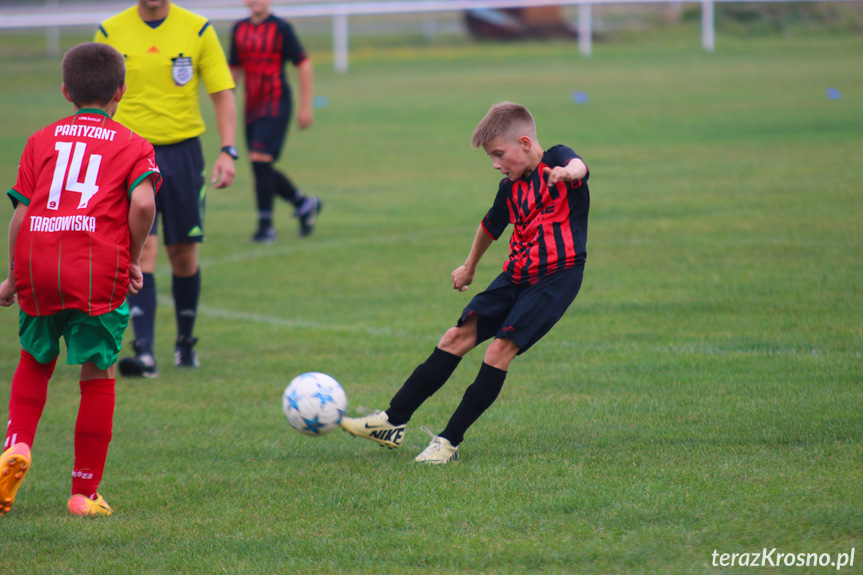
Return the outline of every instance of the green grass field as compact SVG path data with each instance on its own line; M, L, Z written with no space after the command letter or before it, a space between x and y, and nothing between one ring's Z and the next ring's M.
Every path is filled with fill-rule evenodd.
M695 24L598 43L587 60L570 43L483 44L353 39L349 74L333 74L327 38L309 38L317 73L317 93L328 98L310 131L292 130L282 165L304 189L327 203L314 236L300 241L286 205L278 206L279 243L261 248L248 242L254 225L250 170L243 161L233 188L208 191L208 240L202 249L204 289L197 330L202 369L179 373L170 366L174 333L169 270L163 258L156 277L161 293L156 354L163 374L153 381L120 380L113 440L101 491L117 512L106 520L79 520L66 515L77 399L77 367L58 365L34 447L34 463L12 512L0 520L5 573L703 573L748 571L714 566L714 554L756 552L838 554L857 551L852 573L863 571L863 197L859 184L863 134L863 36L806 32L760 38L718 37L716 54L703 53ZM490 105L507 98L533 110L543 146L567 142L591 166L592 207L584 288L566 317L538 346L514 362L500 399L468 433L459 465L420 467L412 459L427 443L420 424L439 432L477 371L484 346L466 358L448 385L417 412L401 451L385 450L338 432L318 440L291 431L280 411L280 392L294 375L321 370L342 381L351 410L381 407L454 321L469 297L498 274L507 242L492 246L467 294L452 291L448 274L463 262L480 219L489 207L499 178L484 153L470 148L471 131ZM59 93L59 63L45 58L42 38L0 37L0 181L6 190L14 184L18 157L30 133L71 110ZM16 309L0 311L0 413L4 414L18 353ZM769 572L822 573L837 567L778 567ZM211 163L218 144L208 133L206 150ZM11 205L0 201L0 221L9 221ZM573 91L587 93L587 103L573 103ZM826 89L840 89L841 99L828 99Z

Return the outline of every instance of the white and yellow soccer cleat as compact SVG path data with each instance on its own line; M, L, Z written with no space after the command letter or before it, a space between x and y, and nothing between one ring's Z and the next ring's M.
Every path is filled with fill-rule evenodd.
M386 411L377 411L367 416L358 418L351 418L343 417L340 423L341 428L353 436L369 439L392 449L399 448L402 444L407 424L395 425L390 424Z
M434 435L428 428L424 427L420 428L432 438L430 443L415 459L416 462L431 464L444 464L451 461L455 463L459 461L459 446L454 446L445 438Z

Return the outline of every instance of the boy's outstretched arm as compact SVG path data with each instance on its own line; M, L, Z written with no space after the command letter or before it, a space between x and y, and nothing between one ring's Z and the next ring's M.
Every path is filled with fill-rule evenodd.
M154 220L156 210L154 189L151 178L146 178L132 192L128 220L130 232L130 283L128 289L130 295L136 294L143 286L143 276L140 265L140 260L144 244L148 236Z
M459 291L466 291L468 287L473 281L477 266L485 253L494 241L480 224L475 237L470 252L465 264L453 271L451 275L453 288Z
M559 166L554 168L544 167L544 174L547 178L548 185L552 186L562 181L570 182L582 179L588 174L588 169L585 163L580 158L574 158L568 162L566 166Z
M17 205L10 222L8 237L8 277L0 285L0 305L7 307L12 305L15 301L16 285L14 274L14 255L17 236L24 218L26 212L27 206L20 202Z

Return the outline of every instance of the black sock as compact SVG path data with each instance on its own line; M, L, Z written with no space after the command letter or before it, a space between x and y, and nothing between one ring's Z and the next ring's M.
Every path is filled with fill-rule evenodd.
M273 169L273 178L275 193L298 208L303 204L305 197L301 191L295 187L291 180L278 170Z
M390 407L386 411L391 424L400 425L409 421L413 414L423 402L440 389L453 373L462 358L436 347L427 360L422 364L418 366L391 400Z
M150 273L143 273L143 286L139 293L128 296L128 302L135 339L141 352L153 355L153 347L157 301L157 295L154 274Z
M173 274L172 281L172 289L174 300L178 339L188 339L192 336L201 288L201 272L199 267L195 274L185 279Z
M476 379L467 389L461 402L444 430L440 435L450 441L452 445L457 446L463 441L464 434L471 425L489 408L499 395L507 375L507 371L501 370L483 362Z
M273 220L273 216L272 212L259 212L258 216L259 220L259 229L266 229L272 227Z
M275 172L270 162L252 162L252 166L255 180L255 189L258 212L267 212L272 213L273 207L273 199L276 187Z

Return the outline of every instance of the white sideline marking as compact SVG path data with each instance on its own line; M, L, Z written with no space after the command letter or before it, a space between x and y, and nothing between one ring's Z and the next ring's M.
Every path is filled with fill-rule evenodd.
M683 355L730 356L742 355L747 356L775 356L818 357L829 353L815 348L764 345L764 346L753 345L748 347L735 348L731 345L725 346L709 342L691 342L665 345L657 344L640 345L636 344L594 343L589 343L566 340L559 340L550 344L558 347L572 349L582 349L597 352L631 349L649 350L660 354Z
M405 338L413 337L416 335L406 331L383 327L382 328L365 325L333 324L311 320L288 318L281 318L276 316L242 312L208 306L199 304L198 309L199 314L235 321L260 323L279 327L313 329L344 332L356 332L374 336ZM157 299L160 306L174 307L173 297L160 295Z
M332 324L311 320L284 318L268 315L240 312L198 304L198 312L210 316L239 321L260 323L282 327L314 329L345 332L353 332L376 336L405 338L417 336L411 332L383 327L374 327L366 325ZM336 247L342 247L346 243L344 238L335 238L319 241L299 241L279 246L262 246L216 258L200 258L200 266L205 273L210 268L258 259L277 257L293 253ZM440 236L444 236L467 233L464 226L445 229L435 228L406 235L402 234L354 238L350 240L351 245L400 243ZM157 268L156 275L167 279L171 278L171 268L167 264ZM165 295L157 295L159 305L174 306L173 297Z
M358 333L382 337L412 338L425 337L409 331L355 324L333 324L311 320L284 318L274 316L233 311L199 304L198 313L230 320L259 323L288 328L299 328ZM756 346L736 349L702 341L677 344L640 346L658 353L678 355L707 355L714 356L751 355L813 357L822 356L826 351L813 348L797 348L785 346ZM200 262L202 269L301 252L345 245L345 238L333 238L319 241L299 241L279 246L263 246L217 258L202 258ZM445 229L431 229L407 235L401 234L382 236L372 236L351 239L349 244L387 244L464 233L466 228L462 226ZM628 346L610 343L591 343L569 340L557 340L544 345L561 348L588 350L598 352L622 349ZM158 295L158 304L173 307L173 297ZM156 269L156 275L170 278L171 268L166 265ZM603 241L603 245L616 245L640 243L628 241ZM861 358L861 352L857 351L856 356ZM771 243L760 241L748 243Z
M402 243L442 236L463 235L468 246L475 230L471 231L468 227L463 226L444 229L431 229L409 234L399 234L378 236L372 235L360 238L335 238L311 241L307 240L298 240L291 243L289 239L282 245L275 245L255 247L249 250L240 251L219 257L199 259L201 267L205 273L208 268L245 262L252 260L284 256L284 255L337 247L343 247L347 244L352 245ZM170 265L166 264L157 268L157 275L170 277L171 272Z
M364 334L378 337L433 339L436 334L431 333L423 335L407 331L353 324L333 324L310 320L283 318L273 316L240 312L200 305L197 312L211 316L236 321L260 323L279 327L312 329ZM634 346L665 355L748 356L774 356L819 357L830 353L814 348L798 348L783 346L774 347L769 345L736 349L707 342L690 342L673 345L656 345ZM593 352L604 352L625 349L633 346L609 343L592 343L569 340L553 340L545 343L544 347L587 350ZM173 297L159 295L158 304L173 307ZM856 351L856 357L861 357L861 351Z

